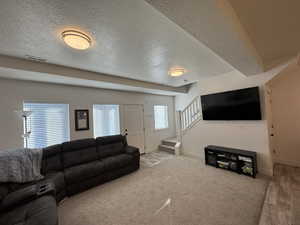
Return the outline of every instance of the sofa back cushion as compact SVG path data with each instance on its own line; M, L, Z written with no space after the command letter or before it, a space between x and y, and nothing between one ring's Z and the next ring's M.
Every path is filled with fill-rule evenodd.
M118 135L112 135L114 136L99 137L96 139L97 145L97 149L98 155L100 159L121 154L125 152L125 146L127 145L126 136Z
M58 145L54 145L44 148L43 151L42 167L41 171L43 175L44 175L51 172L55 172L62 171L63 169L63 167L61 159L61 153L62 145L60 144Z
M63 143L62 146L62 160L64 168L68 168L77 165L93 161L98 159L98 157L96 147L96 143L95 139L90 138L88 139L84 139L67 142Z

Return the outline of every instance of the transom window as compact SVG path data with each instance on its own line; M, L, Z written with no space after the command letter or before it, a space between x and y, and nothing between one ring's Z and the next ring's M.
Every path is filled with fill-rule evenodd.
M23 105L23 111L31 111L32 113L29 117L27 124L31 133L28 139L28 148L43 148L51 145L58 144L65 142L70 140L69 117L69 104L59 104L37 103L29 103L25 102Z
M168 106L166 105L154 105L154 114L155 126L155 130L165 129L168 128L169 124L168 121Z

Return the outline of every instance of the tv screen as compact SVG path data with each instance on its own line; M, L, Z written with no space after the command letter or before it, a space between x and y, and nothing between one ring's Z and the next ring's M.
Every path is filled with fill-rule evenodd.
M203 120L261 120L261 114L259 92L259 87L252 87L254 88L249 88L231 91L220 93L212 94L201 96L202 111L203 115Z

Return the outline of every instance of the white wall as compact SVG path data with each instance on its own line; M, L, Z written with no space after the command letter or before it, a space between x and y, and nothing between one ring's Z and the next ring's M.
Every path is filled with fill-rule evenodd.
M15 115L14 110L18 110L22 109L23 101L31 101L53 103L64 103L69 104L70 114L70 136L71 140L85 138L93 137L93 127L92 104L140 104L144 105L145 114L144 115L146 139L146 152L156 150L161 140L165 138L175 136L174 101L174 97L154 95L138 93L126 92L89 88L70 86L13 80L0 79L0 149L7 148L15 148L23 146L23 139L21 138L22 130L22 121ZM169 107L169 129L158 131L154 130L153 104L167 104ZM74 114L74 109L89 109L90 113L90 130L86 131L75 131Z
M271 129L274 136L272 137L273 157L275 162L300 167L300 100L300 68L296 61L270 81L268 82L268 86L271 97L271 104L272 118L270 118L271 122Z
M250 87L259 86L260 90L261 102L263 119L260 121L205 121L201 120L192 128L185 133L183 137L183 153L187 155L204 158L204 147L208 145L217 145L254 151L258 153L258 167L259 171L265 174L272 175L272 160L269 148L268 126L266 118L265 105L265 99L264 84L282 69L282 66L267 73L247 77L237 71L233 71L229 73L206 79L201 79L198 83L193 85L188 95L180 95L175 97L176 110L182 110L195 96L245 88Z

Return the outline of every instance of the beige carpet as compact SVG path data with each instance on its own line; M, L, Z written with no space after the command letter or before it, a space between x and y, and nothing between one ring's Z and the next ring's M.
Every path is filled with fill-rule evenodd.
M141 170L100 186L94 188L65 200L59 205L59 215L60 225L154 225L257 225L258 222L268 180L262 176L255 179L207 166L200 160L183 157L176 157L174 156L152 167L142 166Z
M171 154L166 152L161 151L157 151L149 154L143 154L140 159L141 168L142 167L153 167L163 162L163 161L174 157L175 156Z

